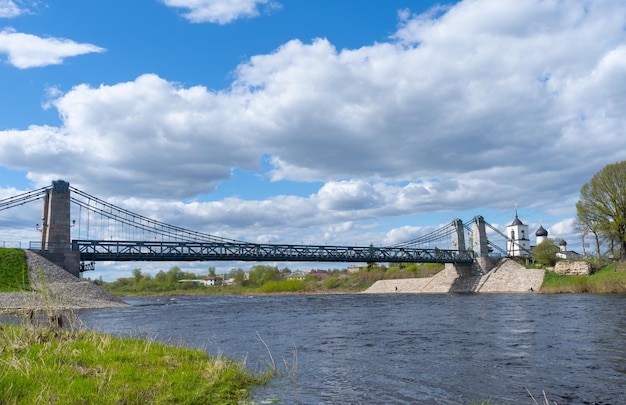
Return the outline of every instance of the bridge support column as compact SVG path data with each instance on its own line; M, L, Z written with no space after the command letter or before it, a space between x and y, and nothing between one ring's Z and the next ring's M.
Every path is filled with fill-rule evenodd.
M488 241L486 233L485 222L484 218L480 215L475 217L472 229L473 239L473 249L475 256L475 263L479 270L486 272L490 270L494 267L493 261L489 259Z
M70 196L69 183L62 180L52 181L52 187L47 193L44 199L42 221L41 244L41 252L44 257L63 268L72 274L78 277L80 272L80 254L77 252L72 252L70 245Z
M52 182L53 187L45 194L42 219L41 249L51 252L55 252L69 250L70 242L70 198L69 183L62 180Z
M453 225L455 229L454 233L452 235L452 248L457 250L460 253L464 253L466 249L464 234L464 228L463 221L458 218L453 221Z
M486 234L485 221L482 216L475 216L472 229L473 237L473 250L477 258L478 257L487 257L489 252L488 251L488 243Z

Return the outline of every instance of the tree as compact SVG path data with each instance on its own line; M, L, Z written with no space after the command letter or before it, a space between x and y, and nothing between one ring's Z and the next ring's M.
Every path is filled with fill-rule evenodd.
M604 236L608 238L620 247L620 260L626 260L626 160L618 163L610 164L594 175L590 181L582 186L580 192L580 198L576 205L577 211L577 219L581 228L595 235L597 247L599 251L599 239Z
M255 265L250 269L249 274L249 284L252 286L259 287L266 283L266 282L279 280L280 276L280 273L277 267L275 267L264 265Z
M559 252L559 248L552 239L546 239L539 244L533 248L533 255L537 263L548 266L554 266L556 262L556 253Z
M144 277L140 268L134 268L132 272L135 282L135 283L139 283L139 281Z

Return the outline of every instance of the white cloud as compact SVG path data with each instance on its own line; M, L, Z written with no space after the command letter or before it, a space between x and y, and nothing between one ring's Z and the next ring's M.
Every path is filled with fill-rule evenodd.
M40 126L0 132L0 160L5 166L27 171L36 185L48 185L52 179L64 178L77 187L103 197L101 190L111 195L174 199L210 193L218 183L228 180L233 169L259 170L261 158L268 155L272 166L268 174L273 181L318 181L327 183L311 197L282 196L254 202L233 198L217 202L157 205L159 217L192 221L210 232L238 238L247 228L266 238L295 236L303 226L328 226L387 215L393 216L476 208L508 209L518 202L521 206L556 205L572 199L583 183L606 164L626 159L626 148L618 148L626 128L624 27L626 23L626 5L620 1L525 2L473 0L417 17L405 14L393 41L338 51L326 38L310 42L290 41L269 54L255 56L237 68L232 87L217 92L202 86L187 87L148 73L128 82L98 86L78 85L49 104L57 108L64 123L59 127ZM292 228L288 235L276 230L283 226Z
M28 11L20 7L12 0L0 0L0 18L13 18L18 16Z
M165 5L176 8L182 8L188 11L182 15L191 22L198 23L207 23L228 24L238 19L255 17L259 15L261 6L274 7L278 7L277 3L267 0L162 0Z
M561 239L565 238L568 243L574 241L566 239L570 236L577 233L576 228L576 218L568 218L553 225L548 228L549 237L553 239Z
M81 44L68 39L58 38L42 38L34 35L16 32L14 29L5 29L0 32L0 53L6 54L10 64L20 69L24 69L52 65L62 64L65 58L80 55L91 53L100 53L106 50L91 44Z

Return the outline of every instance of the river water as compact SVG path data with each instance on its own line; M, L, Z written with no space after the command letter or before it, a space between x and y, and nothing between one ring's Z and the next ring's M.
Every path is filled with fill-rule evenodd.
M127 298L130 308L83 310L78 315L89 328L120 335L146 338L203 349L208 353L246 359L250 369L263 369L274 361L281 374L267 385L252 390L252 403L311 404L461 404L490 400L495 404L534 404L525 388L531 392L540 404L545 403L542 392L559 404L626 404L626 295L470 294L403 295L363 295L224 296L149 298Z

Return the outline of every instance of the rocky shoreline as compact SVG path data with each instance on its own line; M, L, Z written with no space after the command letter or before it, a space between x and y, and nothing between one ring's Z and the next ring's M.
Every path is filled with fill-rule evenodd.
M81 280L33 251L25 250L26 258L29 270L30 282L33 292L22 292L0 293L0 309L79 309L125 307L130 306L121 299L112 295L91 282Z
M387 280L379 280L363 293L375 294L398 293L522 293L539 292L544 278L545 271L540 269L527 269L523 266L510 259L500 259L491 270L485 273L480 271L472 271L468 275L449 263L444 270L432 277L426 278Z

